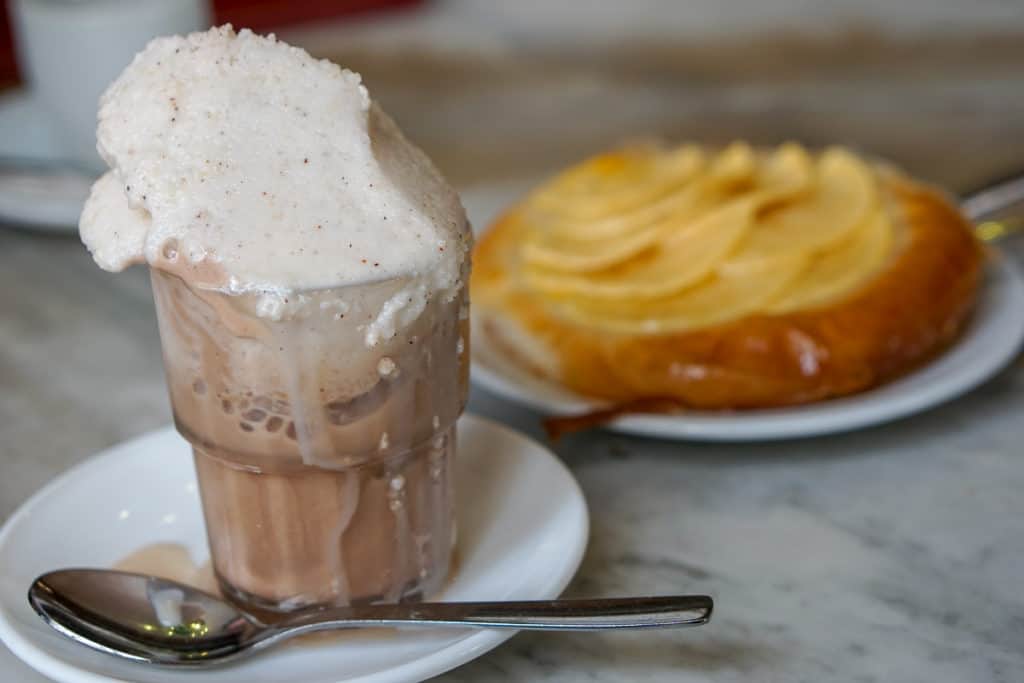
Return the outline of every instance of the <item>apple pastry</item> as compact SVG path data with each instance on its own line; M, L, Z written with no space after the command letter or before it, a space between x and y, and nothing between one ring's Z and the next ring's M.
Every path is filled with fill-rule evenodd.
M672 148L641 144L599 155L561 173L505 212L477 243L472 280L475 334L533 372L556 381L578 393L614 405L645 409L748 409L804 403L859 392L882 383L927 361L955 339L972 311L982 270L983 253L969 223L943 193L841 147L812 152L792 143L766 150L739 143L717 150L690 145Z

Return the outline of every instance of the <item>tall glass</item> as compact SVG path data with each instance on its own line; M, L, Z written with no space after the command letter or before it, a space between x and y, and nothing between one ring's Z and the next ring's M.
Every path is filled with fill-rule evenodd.
M467 323L464 297L434 297L413 321L402 320L395 335L368 346L366 339L381 308L408 284L400 280L301 294L285 304L285 310L269 317L256 296L237 296L194 288L172 273L150 268L168 383L177 430L192 444L214 571L226 595L249 606L283 612L315 604L350 604L418 599L439 590L447 574L454 541L453 466L456 420L463 410L467 392Z

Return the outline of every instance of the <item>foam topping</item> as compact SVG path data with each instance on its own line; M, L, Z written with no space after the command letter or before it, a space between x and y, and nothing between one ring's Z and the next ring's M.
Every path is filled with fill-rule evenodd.
M419 298L460 286L469 237L464 211L457 197L425 155L410 143L370 98L359 75L274 39L225 26L202 33L155 39L142 51L100 98L98 150L111 169L95 185L79 222L82 239L100 266L113 272L143 262L175 272L199 288L263 295L258 313L267 317L281 317L289 293L408 277Z

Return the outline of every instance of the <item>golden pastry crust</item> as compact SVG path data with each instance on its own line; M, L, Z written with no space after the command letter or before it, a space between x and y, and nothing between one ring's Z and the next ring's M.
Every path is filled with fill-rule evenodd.
M921 365L952 342L964 326L975 302L983 265L983 252L967 220L940 192L890 171L877 172L884 203L900 233L899 244L884 267L864 284L823 308L773 315L757 314L702 329L658 334L613 333L582 326L554 315L541 297L513 286L510 269L520 238L515 206L492 226L476 246L472 287L476 333L535 372L555 380L577 393L615 404L647 405L660 412L670 409L752 409L807 403L866 390Z

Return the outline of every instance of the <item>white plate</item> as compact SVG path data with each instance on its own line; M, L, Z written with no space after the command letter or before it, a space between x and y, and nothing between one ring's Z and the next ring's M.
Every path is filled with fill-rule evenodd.
M90 650L55 633L36 616L27 603L26 592L33 578L46 570L67 566L109 566L134 550L160 541L186 545L197 564L206 560L207 550L190 451L186 443L169 427L115 447L66 472L27 501L0 532L0 637L16 655L45 675L62 682L89 683L124 681L143 683L279 683L292 680L306 683L422 681L481 655L513 635L507 631L408 630L403 632L347 633L335 643L286 645L248 662L209 671L170 670L125 661ZM468 415L459 421L457 468L459 535L459 567L441 599L452 600L552 599L560 594L578 568L588 535L588 517L581 491L566 467L546 449L514 431L484 419Z
M992 256L975 315L959 341L931 363L899 379L861 394L799 407L729 413L697 412L675 415L625 415L607 424L607 428L617 432L671 439L706 441L757 441L811 436L850 430L894 420L929 408L965 393L995 374L1015 356L1024 338L1024 281L1015 263L998 251ZM552 415L570 415L584 413L602 407L558 385L529 374L475 335L472 347L472 380L491 392Z

